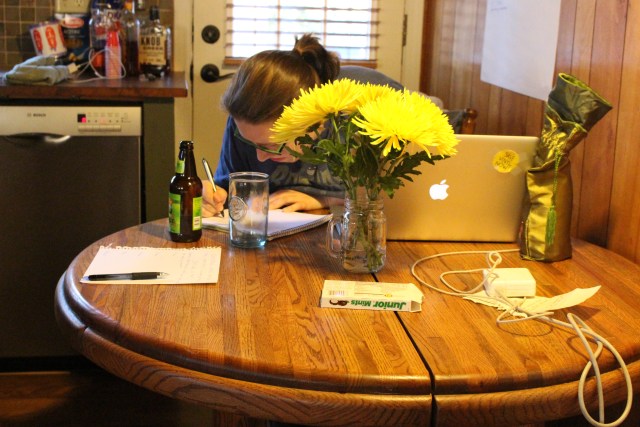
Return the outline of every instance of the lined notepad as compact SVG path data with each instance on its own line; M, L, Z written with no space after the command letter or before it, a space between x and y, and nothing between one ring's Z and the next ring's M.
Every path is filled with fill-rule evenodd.
M217 283L218 279L221 257L221 247L185 248L118 247L110 247L101 246L86 271L80 282L98 284L176 284ZM167 273L167 277L150 280L136 280L90 281L86 277L93 274L111 274L141 272L147 271Z
M280 209L275 210L270 210L268 214L268 223L267 240L271 240L290 235L316 227L330 221L332 214L313 214L302 212L284 212ZM203 227L229 232L229 215L228 210L225 210L223 218L219 217L215 217L203 218Z

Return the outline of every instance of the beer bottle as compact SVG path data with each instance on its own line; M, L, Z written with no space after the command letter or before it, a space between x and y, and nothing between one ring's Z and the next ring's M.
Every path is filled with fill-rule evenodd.
M202 221L201 210L203 186L197 175L192 141L181 141L178 159L176 165L176 172L170 182L169 191L169 231L172 242L194 242L200 240L202 233Z

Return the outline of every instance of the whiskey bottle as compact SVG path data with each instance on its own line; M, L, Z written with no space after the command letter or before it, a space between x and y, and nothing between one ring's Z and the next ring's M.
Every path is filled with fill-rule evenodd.
M172 44L171 37L171 31L169 27L161 24L159 17L159 10L157 6L151 6L149 13L149 20L141 28L140 32L139 53L139 58L140 72L149 76L162 77L170 72Z

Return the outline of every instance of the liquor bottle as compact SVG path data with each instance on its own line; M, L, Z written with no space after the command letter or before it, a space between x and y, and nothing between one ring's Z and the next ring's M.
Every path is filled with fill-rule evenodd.
M105 74L107 78L122 78L122 58L118 32L114 30L108 31L105 52Z
M139 56L140 72L146 75L152 75L156 77L161 77L168 74L170 70L172 45L171 36L171 31L169 27L161 24L159 17L159 10L157 6L151 6L149 13L149 20L140 30Z
M194 145L192 141L181 141L175 174L170 182L169 191L169 231L171 240L177 242L194 242L200 240L202 233L202 217L201 210L203 186L197 175L193 149Z
M92 52L90 58L91 65L99 76L105 75L105 52L108 32L114 30L118 31L119 25L119 16L122 5L122 0L92 0L91 5L91 16L89 22L90 44Z
M120 18L120 36L123 62L127 76L135 77L139 75L138 43L140 32L140 24L136 14L135 4L133 0L127 0L124 5Z
M103 75L105 70L105 59L104 50L106 47L106 41L109 24L108 20L102 8L92 8L91 13L91 17L89 21L90 37L90 44L91 50L90 61L93 68L98 75Z

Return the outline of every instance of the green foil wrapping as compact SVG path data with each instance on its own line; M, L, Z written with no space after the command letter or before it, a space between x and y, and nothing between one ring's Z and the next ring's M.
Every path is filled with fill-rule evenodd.
M551 262L570 258L572 253L570 237L573 195L570 169L569 152L583 139L587 136L589 130L612 108L611 104L578 79L570 75L561 73L546 102L543 129L532 167L526 173L527 196L523 208L523 224L520 234L520 252L523 259Z

